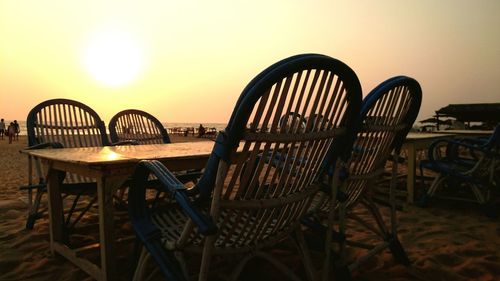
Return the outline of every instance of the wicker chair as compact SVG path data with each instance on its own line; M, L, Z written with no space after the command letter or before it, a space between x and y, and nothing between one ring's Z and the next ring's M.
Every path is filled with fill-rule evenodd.
M424 167L438 173L432 184L425 194L420 199L420 205L428 205L430 197L441 197L466 201L472 201L480 204L486 207L485 210L489 216L496 216L496 210L493 202L494 196L500 194L499 186L500 184L500 125L497 125L492 135L488 139L480 138L467 138L447 140L438 140L430 145L428 152L428 159L421 161L420 165L422 175ZM443 156L441 146L446 146Z
M311 228L326 242L326 258L324 264L323 280L328 280L331 256L332 242L337 242L339 246L335 263L334 274L338 280L350 280L351 272L369 258L389 247L396 260L408 266L409 262L406 254L397 237L396 212L394 191L396 183L397 166L401 147L418 114L421 102L421 89L417 81L408 77L398 76L387 80L371 91L363 101L358 128L358 136L354 141L353 148L349 155L338 151L338 155L347 161L339 163L341 184L333 184L332 190L326 190L317 197L311 211L312 215L302 221ZM390 228L386 226L378 207L373 200L375 182L384 171L388 159L392 160L392 173L387 201L390 202ZM347 234L346 223L347 219L351 219L375 234L375 239L360 241L355 241ZM353 261L348 261L346 257L346 245L369 249L367 253ZM372 219L367 220L365 216L360 216L356 214L360 207L366 208ZM325 225L334 225L334 228Z
M167 131L159 120L152 115L144 111L135 109L128 109L116 113L111 119L108 126L111 142L132 142L139 145L144 144L154 144L171 143L171 141ZM202 172L201 170L188 170L174 173L181 182L186 183L191 182L196 183ZM126 205L127 188L120 188L116 195L117 203L123 206ZM156 189L157 180L151 175L150 182L150 186L154 189ZM155 194L152 198L153 201L158 200L162 192L155 192ZM128 181L125 184L126 187L129 183Z
M77 101L66 99L52 99L43 102L34 107L29 113L27 119L28 144L30 149L73 147L106 146L110 144L106 134L104 123L93 109ZM66 227L71 228L77 223L96 200L95 195L96 185L94 180L71 174L61 173L60 178L64 181L63 190L64 196L73 198L73 204L66 213ZM26 228L32 229L37 219L41 217L44 211L40 206L43 196L46 192L46 181L40 160L29 157L29 184L20 188L28 191L29 213ZM82 195L91 195L88 205L78 207L78 202ZM35 172L38 178L38 183L34 183L32 178ZM73 215L77 209L81 209L78 215L72 220Z
M128 109L119 112L112 117L108 125L111 141L116 142L129 140L133 140L139 144L155 144L170 143L170 139L166 130L158 119L149 113L140 110L132 109Z
M257 75L242 92L225 131L219 133L202 177L194 188L187 189L158 161L142 161L135 172L130 190L129 211L136 234L144 247L135 272L137 280L144 274L148 257L152 257L168 280L186 280L194 274L198 280L206 280L216 264L222 265L239 260L237 265L230 267L232 280L236 279L248 261L256 257L264 259L295 280L300 280L282 262L265 251L293 235L304 263L308 280L316 280L315 275L300 226L300 219L307 211L314 195L320 187L322 177L333 160L327 157L332 145L338 145L336 140L347 137L359 111L361 100L360 84L354 72L342 62L323 55L308 54L291 57L276 63ZM155 174L177 203L149 210L144 195L149 173ZM296 111L303 116L318 113L328 117L328 121L310 131L301 130L299 126L289 126L287 130L280 130L280 116ZM267 164L264 155L284 153L285 165L276 166ZM308 159L304 161L293 161L297 158ZM300 172L289 173L290 169Z
M297 130L300 132L304 132L306 128L307 120L298 113L294 112L289 112L282 116L279 122L279 129L282 130Z

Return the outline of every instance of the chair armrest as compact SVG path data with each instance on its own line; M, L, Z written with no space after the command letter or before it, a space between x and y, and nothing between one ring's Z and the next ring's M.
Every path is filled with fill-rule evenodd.
M458 147L462 147L467 148L473 150L481 151L483 152L487 152L487 150L484 146L484 142L478 141L473 142L471 139L463 139L459 140L451 140L450 142Z
M57 142L45 142L47 143L42 143L27 147L26 150L40 149L47 148L64 148L64 147L61 143Z
M125 145L139 145L139 142L135 140L123 140L125 141L120 141L109 144L112 146Z
M473 142L468 138L466 139L461 139L457 140L449 139L442 139L434 141L429 147L428 152L428 159L431 161L436 161L435 157L437 150L441 145L447 145L447 150L446 155L451 159L455 158L459 161L458 155L455 153L460 147L468 149L471 156L475 157L474 152L477 151L488 153L490 152L481 145L476 144L483 144L483 142Z
M143 160L138 165L132 177L129 193L129 214L137 234L145 242L151 234L156 232L156 227L152 222L151 218L146 205L145 192L148 181L148 177L151 173L155 175L159 181L162 189L169 194L192 220L198 228L199 232L205 235L216 234L217 228L212 219L203 214L201 211L194 207L186 192L186 188L165 166L158 161L154 160Z
M64 148L64 147L61 143L57 142L45 142L47 143L42 143L27 147L25 150L33 150L37 149L54 148L52 149ZM24 185L20 186L20 190L38 189L40 188L44 189L47 185L44 179L44 178L39 175L39 180L41 181L37 184L32 184ZM65 174L66 173L60 172L60 175L61 181L64 180Z

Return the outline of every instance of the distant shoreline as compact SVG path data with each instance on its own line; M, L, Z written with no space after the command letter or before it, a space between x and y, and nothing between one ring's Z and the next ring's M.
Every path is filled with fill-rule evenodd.
M192 123L186 122L187 123L177 122L161 122L162 124L167 130L175 128L198 128L200 124L201 124L206 128L214 128L214 130L218 132L219 131L223 130L227 125L226 123ZM20 131L19 135L22 136L27 136L27 134L26 121L17 119L18 122L20 126ZM9 123L14 121L14 119L10 120L11 119L6 119L4 118L7 127ZM107 128L107 122L106 124L106 130Z

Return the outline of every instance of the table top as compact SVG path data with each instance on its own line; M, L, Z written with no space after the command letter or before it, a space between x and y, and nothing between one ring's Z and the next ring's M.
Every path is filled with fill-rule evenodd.
M117 146L92 147L74 148L46 149L23 150L20 152L47 160L86 165L107 164L112 164L135 163L141 160L146 159L150 160L167 158L172 159L181 159L198 158L201 156L206 156L210 154L214 145L213 141L204 141L200 142L188 142L164 144L131 145Z
M478 136L487 136L492 134L493 132L493 130L442 130L440 131L434 131L431 133L436 134L452 134L459 135Z
M410 132L407 136L405 142L408 142L422 140L436 139L446 137L452 137L455 135L452 133L435 133Z
M182 159L199 158L203 156L209 156L212 151L214 145L214 141L202 141L200 142L186 142L163 144L130 145L116 146L93 147L73 148L47 149L21 150L22 153L30 155L47 160L84 165L100 165L113 164L136 163L141 160L148 159L148 160L163 159ZM432 140L445 137L453 137L453 133L420 133L410 132L405 141L407 143L422 140Z

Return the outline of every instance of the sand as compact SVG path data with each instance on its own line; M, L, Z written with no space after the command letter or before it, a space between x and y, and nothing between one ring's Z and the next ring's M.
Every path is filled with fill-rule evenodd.
M414 206L410 206L398 213L400 225L399 229L400 239L405 248L412 263L410 268L395 263L390 253L386 252L372 259L353 275L355 280L500 280L500 221L484 216L476 205L438 202L425 209ZM20 191L19 186L27 183L27 158L18 152L27 145L26 136L21 136L19 140L10 145L6 139L0 141L0 280L92 280L89 276L68 261L61 257L51 255L49 245L48 218L40 219L33 230L25 230L25 224L27 211L26 202L27 195L25 191ZM247 269L245 280L280 280L271 274L263 276L258 263ZM129 246L120 247L119 267L125 267L131 254ZM173 141L191 140L196 138L173 137ZM127 276L124 272L120 279L126 280ZM291 264L297 263L292 256ZM358 231L356 226L351 233ZM359 229L359 236L363 232Z

